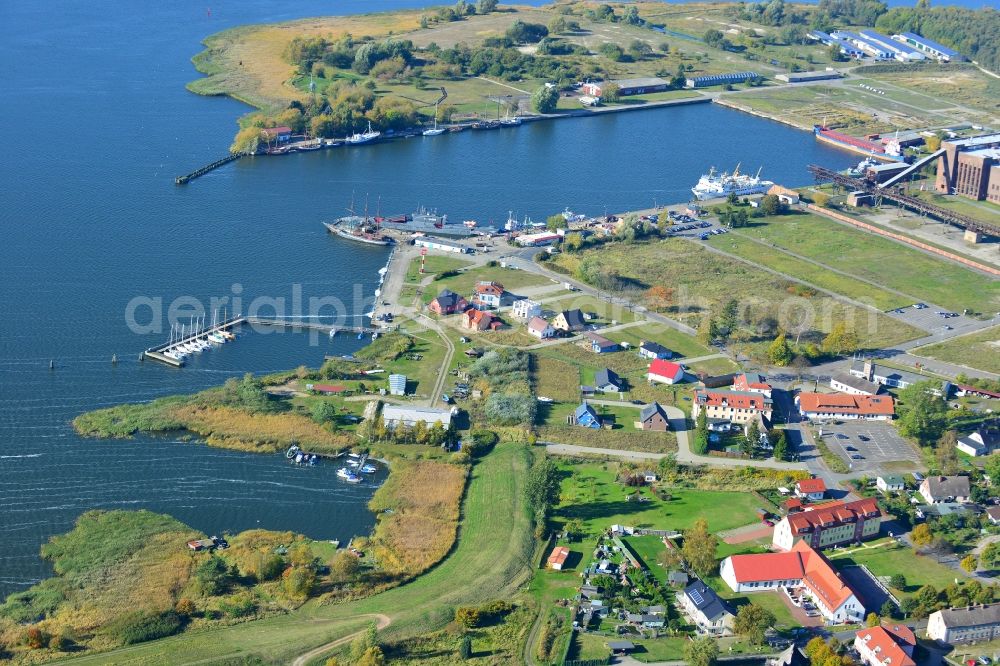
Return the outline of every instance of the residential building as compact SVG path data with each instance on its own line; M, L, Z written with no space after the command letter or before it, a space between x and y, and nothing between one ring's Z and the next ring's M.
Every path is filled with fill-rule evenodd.
M881 390L881 386L877 383L869 381L862 377L858 377L849 373L842 372L838 372L831 375L830 386L833 390L851 395L877 395Z
M945 503L964 503L969 501L971 492L969 476L928 476L920 483L919 492L928 504Z
M572 418L573 422L576 425L593 429L597 429L601 428L601 421L595 409L585 401L576 409Z
M776 524L772 537L772 546L789 552L800 542L807 542L812 548L821 549L836 545L858 542L877 536L880 530L882 514L874 497L849 502L835 501L807 507L800 511L786 515Z
M261 134L264 141L268 143L273 141L279 143L284 143L290 141L292 134L292 128L285 126L279 126L281 127L266 128L261 131Z
M898 492L905 490L905 483L902 477L897 475L886 475L882 476L878 476L876 480L876 488L883 493Z
M826 486L824 480L820 478L799 480L795 485L794 492L796 497L803 499L807 499L814 502L824 499L826 491Z
M995 525L1000 524L1000 506L991 506L986 509L986 513L990 523Z
M677 383L683 380L685 375L683 367L677 363L661 359L654 359L649 365L647 373L647 380L652 383L659 383L672 384Z
M768 194L777 196L780 202L789 205L799 204L800 198L800 194L795 190L776 184L771 187L766 194ZM787 75L791 77L800 76L796 74ZM835 78L839 78L839 72Z
M599 391L606 393L616 393L624 390L624 382L615 372L607 368L601 368L595 374L595 388Z
M717 421L721 420L739 424L744 424L759 414L771 422L772 418L773 403L771 399L759 393L744 392L721 390L697 390L695 396L692 411L692 417L696 420L703 409L708 419Z
M387 428L392 429L399 425L406 427L412 427L418 422L422 422L429 427L439 422L446 430L451 424L452 412L447 410L423 407L400 406L387 404L383 406L382 413L383 422Z
M945 152L938 160L935 188L939 193L956 194L977 200L986 200L1000 204L1000 133L968 138L943 141L940 146Z
M669 428L669 420L664 410L657 402L645 405L640 412L639 420L643 430L658 431L667 431Z
M975 457L988 455L1000 449L1000 420L996 419L982 423L976 431L958 440L956 448L966 454Z
M878 384L895 388L906 388L915 383L931 380L935 380L935 378L917 373L881 365L874 363L869 359L855 359L849 371L851 375Z
M445 289L440 292L428 305L428 309L440 315L448 315L463 312L468 309L469 305L465 298L451 290Z
M739 72L712 75L698 76L686 79L685 87L690 88L699 88L717 85L734 84L742 83L759 78L759 74L751 71Z
M561 570L567 561L570 551L568 547L562 546L558 546L552 550L547 560L548 567L554 570Z
M673 351L655 342L641 341L638 349L639 355L645 358L653 360L660 359L669 359L673 357Z
M500 307L502 303L502 299L505 293L503 285L497 282L491 281L480 281L475 285L472 303L474 307L485 309L496 309Z
M714 590L698 579L689 584L677 598L681 611L691 619L701 633L717 635L732 634L735 617L735 613L728 603L721 599Z
M520 299L512 302L511 313L512 317L521 321L529 321L534 317L540 317L542 313L542 308L539 303L529 299Z
M407 377L402 374L390 374L388 378L389 391L390 395L402 396L406 394L406 389Z
M835 419L854 420L891 420L894 416L894 402L892 396L853 395L836 393L830 394L804 392L796 396L794 401L804 419L813 420Z
M600 354L603 353L608 353L620 350L620 345L592 331L587 331L583 334L585 339L584 343L592 352Z
M548 339L555 336L556 331L546 320L539 316L533 316L527 324L527 330L530 335L540 339Z
M966 60L959 52L926 38L911 32L905 32L895 35L891 38L908 45L919 51L924 53L936 59L940 62L961 61Z
M413 244L418 247L437 250L443 252L464 254L473 252L471 248L449 240L428 236L424 236L414 239Z
M579 308L558 313L552 320L552 324L555 329L566 332L574 332L582 330L586 327L586 322L583 313Z
M915 666L915 662L912 657L916 641L913 631L904 625L896 623L858 629L855 634L854 647L858 653L862 663L868 666Z
M768 398L772 398L772 386L766 381L766 377L758 373L751 372L738 374L733 383L733 390L744 392L759 393Z
M483 331L491 331L499 329L503 326L503 322L496 316L491 313L484 310L470 309L463 313L461 322L463 328L468 330Z
M799 541L788 553L772 553L737 555L727 557L720 566L721 577L734 592L750 592L786 589L793 600L806 595L811 598L827 622L837 624L862 621L864 617L865 608L849 585L843 580L822 554L812 548L805 541Z
M766 666L810 666L810 659L801 649L793 643L776 656L767 659Z
M1000 602L994 604L945 609L934 612L928 617L927 634L929 638L950 644L977 642L984 642L1000 638Z

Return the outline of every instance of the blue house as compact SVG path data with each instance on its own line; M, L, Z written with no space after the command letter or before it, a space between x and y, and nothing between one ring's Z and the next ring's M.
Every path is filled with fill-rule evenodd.
M601 426L601 421L595 409L584 401L574 412L574 418L576 425L594 429L599 429Z

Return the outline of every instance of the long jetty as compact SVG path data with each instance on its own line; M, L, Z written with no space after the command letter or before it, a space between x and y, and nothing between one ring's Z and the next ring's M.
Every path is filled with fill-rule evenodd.
M231 154L221 159L215 161L196 170L185 175L177 176L175 179L175 185L182 185L215 169L237 160L247 155L249 153L241 152Z
M226 331L245 322L246 318L241 315L238 315L227 319L213 326L204 327L187 335L182 338L152 347L144 351L142 357L158 361L174 367L180 367L184 365L183 359L171 357L163 353L177 346L203 339L211 333Z
M376 328L363 326L347 326L324 323L312 320L268 318L248 316L243 319L247 324L256 325L291 328L305 330L316 330L327 332L375 333L380 330Z

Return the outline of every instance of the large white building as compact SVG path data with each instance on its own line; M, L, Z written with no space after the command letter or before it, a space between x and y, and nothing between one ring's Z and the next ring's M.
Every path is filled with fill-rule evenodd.
M796 600L808 595L829 624L838 624L863 621L865 614L865 609L853 590L844 582L822 554L811 548L805 541L798 541L790 552L735 555L725 558L720 567L720 576L734 592L745 593L765 591L781 591Z
M511 316L516 319L527 322L532 318L542 314L542 308L539 303L529 299L520 299L512 302Z
M402 406L386 404L382 411L382 418L387 428L392 429L399 425L406 427L412 427L418 422L422 422L429 428L436 423L441 423L446 430L451 425L452 412L448 410L423 407Z
M928 617L927 634L929 638L950 644L976 642L984 642L1000 638L1000 603L945 609L934 612Z

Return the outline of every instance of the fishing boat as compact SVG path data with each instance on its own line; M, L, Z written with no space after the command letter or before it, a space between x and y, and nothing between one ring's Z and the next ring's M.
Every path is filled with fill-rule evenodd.
M362 480L362 478L354 472L346 468L339 468L336 473L337 477L347 482L352 483L360 483Z
M743 196L766 193L774 185L773 181L760 179L760 169L755 177L740 173L738 163L732 174L725 172L717 175L714 168L711 168L708 174L703 175L691 191L697 200L706 200L716 198L724 198L730 195Z
M369 120L367 131L353 134L345 139L345 143L351 145L357 145L371 142L380 136L382 132L373 130Z

